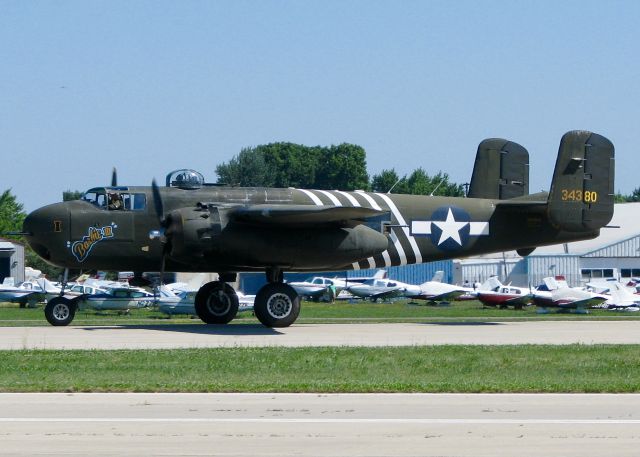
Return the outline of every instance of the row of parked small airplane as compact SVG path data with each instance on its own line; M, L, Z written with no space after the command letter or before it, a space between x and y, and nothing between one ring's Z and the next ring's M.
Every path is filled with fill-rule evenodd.
M409 284L387 278L386 270L378 270L372 277L348 278L314 276L304 281L287 283L300 295L315 301L332 301L336 299L367 299L372 301L397 299L424 300L430 303L446 303L456 300L477 299L486 306L521 309L526 306L535 305L543 312L549 308L570 309L582 312L595 307L640 311L640 298L635 281L625 285L617 281L590 283L583 287L569 287L563 276L544 278L543 284L534 289L502 284L495 275L483 282L475 284L471 287L454 285L443 282L443 272L438 270L432 279L419 285ZM155 306L166 315L183 314L196 315L194 303L196 294L204 282L204 274L197 274L187 283L179 282L160 286L152 293L124 282L111 281L89 278L68 285L65 294L77 296L79 309L110 310L125 310ZM6 278L0 288L0 302L16 302L24 306L47 300L60 295L61 287L43 278L34 278L15 286L10 278ZM239 311L252 310L255 295L245 295L239 292Z
M380 270L373 278L349 279L321 277L313 277L301 282L288 283L301 295L313 299L333 299L337 297L350 298L354 297L368 299L372 301L402 298L438 303L469 299L478 299L486 306L521 309L526 306L535 305L544 312L548 308L574 309L580 311L595 307L604 307L612 309L640 310L640 296L634 282L624 285L616 280L599 283L589 283L584 287L570 287L563 276L548 277L543 279L543 284L535 288L526 288L502 284L496 276L491 277L483 283L470 287L453 285L442 282L444 272L438 271L431 280L417 286L386 278L385 270Z

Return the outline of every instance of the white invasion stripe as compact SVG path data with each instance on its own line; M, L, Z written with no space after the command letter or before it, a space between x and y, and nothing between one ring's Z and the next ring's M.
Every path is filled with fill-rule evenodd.
M415 234L422 235L430 235L431 233L431 221L412 221L411 228L411 233L415 235Z
M310 191L305 189L296 189L305 194L313 201L315 205L320 206L324 206L324 205L320 199L314 194Z
M422 256L416 241L414 237L410 235L410 233L405 221L402 215L396 206L393 202L387 195L378 193L376 195L380 196L388 205L390 209L391 209L399 224L405 226L405 227L402 227L402 231L407 238L413 250L415 257L417 263L422 263Z
M376 268L376 266L375 261L373 257L369 257L367 260L371 269Z
M159 423L173 422L178 423L302 423L369 424L373 423L392 424L482 424L505 425L534 424L587 425L635 425L640 424L640 419L558 419L544 418L538 419L526 418L492 419L470 418L272 418L256 417L234 418L213 418L209 417L197 418L175 417L43 417L0 417L0 423L9 423L13 422L26 423L75 423L82 422L105 423L132 423L136 422Z
M367 201L373 209L377 210L382 211L382 209L375 201L372 197L363 191L356 191L357 193L367 200Z
M391 239L398 254L400 261L400 265L406 265L408 262L404 249L401 243L394 230L389 230L389 236ZM383 257L385 261L385 266L391 266L391 260L388 251L384 250ZM366 196L373 200L371 196Z
M360 267L358 262L354 262L352 265L353 270L360 270Z
M358 207L362 206L360 204L355 197L348 193L343 191L340 191L336 190L335 192L341 195L342 195L349 200L349 201L354 207Z
M385 264L386 268L387 267L391 266L391 261L390 256L387 249L382 254Z
M469 235L489 235L489 223L487 222L471 222L469 223L470 227L470 230Z
M329 198L335 206L343 206L340 202L338 198L336 196L325 190L315 190L315 192L317 192L321 193Z

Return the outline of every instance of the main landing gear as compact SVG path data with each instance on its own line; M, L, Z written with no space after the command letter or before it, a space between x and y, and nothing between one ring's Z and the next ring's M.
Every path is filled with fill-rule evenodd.
M261 323L268 327L287 327L294 323L298 317L300 310L300 297L292 287L283 282L283 276L281 270L267 270L267 277L268 283L259 290L254 302L254 314ZM200 319L209 324L225 324L231 321L237 315L239 302L237 295L232 287L222 281L215 281L206 284L200 288L195 298L195 309Z

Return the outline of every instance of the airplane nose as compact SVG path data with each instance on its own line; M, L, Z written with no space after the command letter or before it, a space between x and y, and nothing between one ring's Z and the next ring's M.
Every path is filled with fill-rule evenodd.
M62 209L58 203L40 208L30 213L25 219L23 223L23 230L26 240L33 250L41 257L46 260L51 260L50 244L54 243L59 244L61 237L64 237L65 225L68 221L66 208Z

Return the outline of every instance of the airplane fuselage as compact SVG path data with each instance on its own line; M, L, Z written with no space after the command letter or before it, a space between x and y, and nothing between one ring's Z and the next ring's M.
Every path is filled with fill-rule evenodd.
M218 272L263 271L267 266L292 271L329 271L376 268L425 262L593 238L600 232L567 232L555 228L548 219L544 205L518 213L496 211L497 200L318 190L250 188L208 186L197 190L187 190L171 187L159 188L166 213L209 204L221 209L253 205L305 205L321 207L363 207L381 211L381 215L364 219L361 224L320 223L315 226L256 225L225 221L209 216L190 220L178 213L186 235L177 254L167 256L165 270L170 271L199 272L205 271ZM80 200L49 205L30 214L24 224L27 240L37 253L49 262L62 267L88 269L158 271L165 247L159 239L150 239L149 233L159 228L159 221L154 210L153 193L150 187L106 187L106 193L113 189L139 203L127 209L110 209L105 205ZM191 231L186 224L193 222L199 224Z

